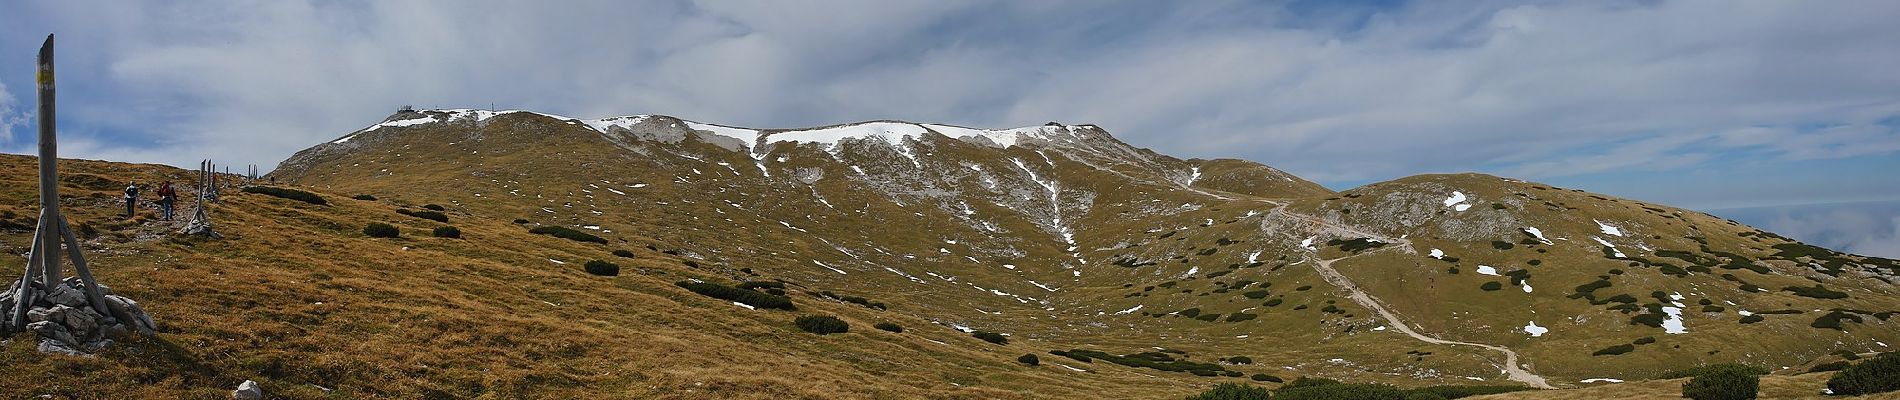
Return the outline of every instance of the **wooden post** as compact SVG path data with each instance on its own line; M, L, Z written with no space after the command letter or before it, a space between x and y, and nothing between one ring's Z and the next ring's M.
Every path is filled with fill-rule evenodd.
M62 283L60 247L65 245L75 265L75 272L81 279L85 293L95 311L101 311L102 315L111 315L85 261L80 247L59 207L57 172L55 93L53 59L53 36L49 35L39 53L37 84L39 108L38 119L38 157L41 211L30 254L26 273L21 279L9 330L25 330L25 315L41 297L41 289L48 293ZM37 291L32 284L36 277L42 282Z
M38 104L38 160L40 184L40 206L42 214L36 236L43 247L33 250L37 253L43 252L41 269L44 288L50 289L62 279L58 251L43 251L48 247L58 247L57 229L49 229L50 221L59 215L57 171L57 154L54 71L53 56L53 36L49 35L40 51L37 78Z

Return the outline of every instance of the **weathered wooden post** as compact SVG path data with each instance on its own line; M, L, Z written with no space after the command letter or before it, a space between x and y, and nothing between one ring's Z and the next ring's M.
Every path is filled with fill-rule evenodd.
M28 321L45 318L60 311L62 307L88 309L102 318L96 326L103 327L121 323L138 328L141 333L151 335L151 322L133 301L119 297L107 298L90 272L80 245L60 211L57 174L57 139L53 58L53 36L49 35L40 51L37 78L38 103L38 145L41 211L25 273L12 290L3 297L11 301L10 319L4 325L6 334L32 329L43 338L64 342L58 346L83 345L104 334L105 330L73 332L59 321ZM61 250L62 244L74 263L74 270L85 304L79 304L62 276ZM53 303L43 309L35 310L42 301ZM47 350L47 342L42 341L42 350Z
M216 202L216 175L212 170L214 164L208 159L201 161L198 171L199 178L197 183L196 206L191 217L184 228L180 232L189 235L198 235L216 239L222 238L221 234L216 233L209 219L207 208L209 202Z

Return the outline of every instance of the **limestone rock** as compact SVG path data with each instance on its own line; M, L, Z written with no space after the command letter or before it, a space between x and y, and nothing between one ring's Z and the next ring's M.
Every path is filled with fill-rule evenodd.
M133 324L142 335L149 336L153 334L156 328L155 324L151 318L136 301L121 296L113 295L105 296L108 308L114 311L114 313L124 313L134 319L133 321L126 321L126 323Z
M27 328L45 339L56 340L65 344L71 345L79 342L70 331L63 326L52 321L41 321L28 324Z
M263 392L256 382L250 380L246 380L238 386L238 388L232 392L231 397L236 400L257 400L263 398Z
M38 351L45 353L54 353L75 356L89 356L89 355L76 349L65 343L52 339L43 339L39 342Z
M69 285L62 284L55 286L42 300L55 304L76 307L80 307L85 305L87 300L84 292Z

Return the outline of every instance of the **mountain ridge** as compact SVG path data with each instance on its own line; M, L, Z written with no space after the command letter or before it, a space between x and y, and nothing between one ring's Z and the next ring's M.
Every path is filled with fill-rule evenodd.
M965 141L919 123L915 134L842 134L821 128L720 134L671 117L611 118L606 128L527 112L460 118L424 111L401 115L295 154L268 177L345 203L312 208L240 193L232 198L241 222L215 256L186 245L108 239L109 254L150 254L238 266L255 257L284 262L264 279L298 281L306 269L332 276L345 272L298 247L252 248L277 229L300 233L330 249L360 248L379 257L347 262L359 272L388 270L446 281L403 296L447 295L546 330L557 320L528 320L523 305L552 304L568 319L615 321L592 334L619 338L656 333L783 355L773 362L821 361L822 368L742 372L759 378L708 377L715 383L811 397L824 390L786 381L796 374L821 372L831 384L864 385L844 397L912 396L1055 397L1092 385L1139 397L1174 397L1213 383L1261 377L1311 376L1406 386L1513 383L1587 389L1616 380L1639 380L1698 363L1739 362L1771 368L1801 368L1840 352L1875 353L1900 338L1888 320L1899 307L1894 260L1834 253L1698 212L1483 174L1419 175L1335 192L1256 163L1177 159L1119 142L1098 127L1030 127L1091 133L1001 144L987 137ZM763 291L778 284L799 312L734 307L672 284L692 281ZM691 398L697 381L672 376L608 379L615 392ZM608 393L512 380L479 383L419 372L414 382L469 397L481 392L466 387L561 388L551 393ZM737 355L679 345L668 348L685 361L616 354L583 355L577 361L681 367L693 357L728 359ZM464 238L378 240L353 231L368 222L395 224L413 236L454 223ZM790 326L797 314L833 315L851 324L851 333L812 338ZM377 384L287 372L270 379L414 394ZM321 324L308 327L327 339L413 346ZM578 266L588 260L617 260L625 266L620 277L591 277ZM204 313L155 304L155 314L191 315L179 328L202 333ZM888 387L870 378L887 372L935 386L927 389ZM585 233L599 242L571 242L533 234L530 227ZM125 289L158 303L201 304L136 285ZM885 336L864 327L889 320L903 324L906 336ZM1024 369L1011 362L1023 353L1044 354L1042 368ZM717 320L721 330L681 331L693 318ZM443 223L414 216L423 205L446 210ZM640 308L641 320L612 316L614 308ZM83 168L119 180L121 166ZM304 356L337 357L325 351L270 348ZM470 367L484 364L465 355L437 355ZM970 339L977 332L994 332L1003 345ZM313 294L353 299L330 285ZM890 362L920 357L949 367ZM536 277L524 285L504 285L508 276ZM603 305L565 309L577 297ZM106 228L149 230L157 221ZM407 318L370 312L359 318Z

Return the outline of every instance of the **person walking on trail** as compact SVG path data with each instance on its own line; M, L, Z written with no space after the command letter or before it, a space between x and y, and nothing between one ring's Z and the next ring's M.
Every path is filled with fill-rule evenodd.
M173 217L174 207L176 200L176 194L170 181L164 181L157 191L159 205L162 211L164 221L171 221Z
M131 219L135 214L135 210L139 192L139 189L135 181L127 186L124 192L124 198L126 206L126 217Z

